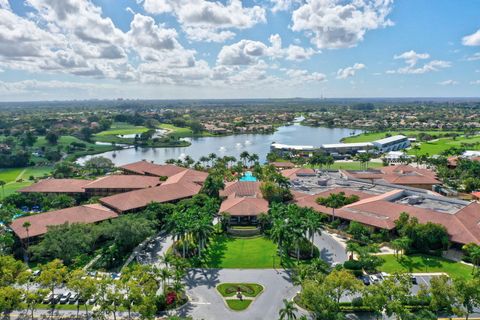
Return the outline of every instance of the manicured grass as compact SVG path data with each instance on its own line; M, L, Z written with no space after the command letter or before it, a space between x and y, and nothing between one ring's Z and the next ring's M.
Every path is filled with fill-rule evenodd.
M248 308L249 306L252 302L252 300L240 300L228 299L230 300L226 300L226 302L230 309L234 310L235 311L242 311Z
M454 140L453 138L443 138L436 141L428 142L424 142L420 144L420 150L417 151L413 150L409 150L408 153L412 155L418 154L419 155L423 155L427 154L432 155L438 154L452 147L461 147L463 143L470 144L474 145L466 149L473 150L480 150L480 136L476 136L468 138L462 137L458 137Z
M19 189L27 186L33 183L33 181L28 179L32 176L35 178L40 178L51 173L53 167L28 167L25 168L0 169L0 180L6 181L6 185L4 187L4 191L5 197L15 192ZM3 193L0 188L0 199L3 198Z
M77 305L73 304L59 304L55 305L55 310L77 310ZM37 307L37 309L46 309L50 310L51 309L51 305L47 304L39 304L35 307ZM80 305L80 311L85 311L85 305ZM90 311L92 310L92 306L88 306L88 310Z
M232 297L236 295L238 287L244 296L251 297L255 297L259 295L263 291L263 287L261 285L254 283L220 283L216 288L219 293L224 297Z
M295 259L288 257L284 257L281 265L279 256L277 252L277 245L269 239L263 236L248 238L235 238L221 234L212 238L202 260L202 266L210 268L242 268L246 269L291 268L296 263ZM308 263L308 261L302 261L299 263Z
M380 267L381 271L389 273L400 272L423 273L440 272L444 272L453 278L472 278L472 267L461 263L438 257L417 254L419 255L414 255L404 256L398 259L393 255L382 255L381 257L385 260L384 264Z
M193 133L191 129L189 128L178 127L171 124L160 124L158 127L161 129L165 129L169 130L169 134L176 137L188 137L193 135Z
M347 170L360 170L362 169L362 165L360 162L356 161L346 162L342 162L336 161L334 164L329 167L329 169L334 170L340 170L338 169ZM368 168L376 168L383 167L383 164L380 162L374 162L370 161L368 164ZM313 167L310 165L306 165L306 167ZM317 167L314 168L318 168L318 165Z
M369 133L369 132L349 137L342 139L342 142L348 143L361 142L370 142L381 139L385 138L387 133L391 135L397 135L401 134L405 135L409 137L417 137L418 134L423 132L431 135L441 136L448 133L462 133L457 131L435 131L431 130L427 131L415 130L400 130L398 131L391 131L375 132Z
M143 126L135 126L127 123L115 122L117 123L113 123L109 130L103 131L96 134L96 136L123 135L136 134L140 134L149 130L149 129Z

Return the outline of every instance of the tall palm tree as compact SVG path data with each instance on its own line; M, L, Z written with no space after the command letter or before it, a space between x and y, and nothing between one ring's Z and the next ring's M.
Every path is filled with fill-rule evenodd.
M321 226L321 217L317 212L313 210L307 209L306 216L305 226L307 229L308 237L310 238L311 246L311 251L310 256L313 257L314 249L314 244L313 246L314 238L315 234L320 234Z
M284 306L279 312L279 320L293 320L297 319L297 317L296 313L298 310L293 301L288 301L287 299L283 299Z
M199 160L203 165L205 168L207 164L208 164L209 160L209 158L205 156L203 156L199 158Z
M259 156L257 154L253 153L254 154L249 155L248 160L249 162L254 164L255 163L259 160Z
M353 203L359 200L359 197L356 195L346 196L344 192L339 192L341 193L332 193L327 197L320 197L315 200L319 204L332 209L332 221L336 220L335 219L335 209L337 209L349 204Z
M240 155L240 160L241 158L244 167L246 167L246 161L249 157L250 156L248 152L247 151L243 151Z
M159 270L159 278L161 279L162 283L162 288L164 295L166 292L167 286L169 281L168 281L171 277L172 276L172 272L167 268L163 268Z
M5 197L4 187L6 184L7 183L3 180L0 180L0 185L2 189L2 197Z
M25 221L22 226L26 231L27 237L26 254L27 262L28 264L29 256L29 228L31 227L31 223L29 221Z
M211 167L213 167L213 163L216 158L217 160L217 155L214 153L210 153L208 156L208 157L211 162Z

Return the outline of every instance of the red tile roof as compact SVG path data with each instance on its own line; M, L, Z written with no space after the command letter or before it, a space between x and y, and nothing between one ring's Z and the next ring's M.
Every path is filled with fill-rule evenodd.
M151 175L160 177L164 176L166 177L170 177L176 174L186 170L186 168L180 167L173 165L167 164L163 165L155 164L150 162L144 161L141 161L129 164L119 167L122 169L129 172L138 174L147 175Z
M343 190L347 195L356 194L362 199L359 201L335 210L335 216L348 220L355 221L368 225L389 230L394 229L395 225L394 221L397 220L402 212L407 212L410 216L415 217L422 223L432 222L445 226L453 242L464 244L471 242L480 244L480 204L474 202L465 207L454 214L446 213L395 202L388 201L389 196L393 196L402 190L396 190L380 195L375 195L367 194L351 190L348 194L346 189L338 189L326 191L315 195L303 195L299 192L294 193L295 201L299 206L310 207L320 212L330 215L332 214L332 209L317 204L314 200L320 196L324 197L331 193L337 193Z
M84 191L83 187L88 184L92 182L92 180L70 179L45 179L36 183L18 190L18 192L27 193L33 192L42 193L83 193Z
M132 191L102 198L100 200L101 203L113 209L118 212L124 212L141 209L153 202L161 203L174 201L194 196L200 191L201 186L195 183L189 182L178 182L180 183L167 184L163 184L157 187Z
M378 169L364 171L340 170L347 176L358 179L375 180L384 180L384 181L392 184L407 185L429 185L440 184L441 182L437 180L434 172L430 170L417 168L407 165L397 165L393 166L388 166Z
M46 233L49 226L57 226L67 223L71 224L76 223L94 223L118 217L118 214L111 210L99 204L90 204L59 210L42 213L26 217L22 217L14 220L10 226L10 227L21 240L27 238L27 233L23 225L27 220L31 225L28 233L29 237L33 237L42 235Z
M254 198L242 197L240 198L229 198L223 201L220 208L219 212L221 213L225 212L230 214L232 216L257 216L263 213L268 213L269 205L267 200L259 198Z
M187 182L191 182L199 184L203 184L203 183L206 179L208 177L208 173L206 172L189 169L185 169L185 170L178 173L174 175L169 177L164 183L166 185L176 183Z
M255 181L257 182L249 181L236 181L234 182L226 182L224 190L220 190L220 196L223 197L262 197L261 190L260 191L261 182Z
M139 175L110 175L98 179L88 184L83 187L85 189L141 189L158 186L162 183L159 177Z
M300 176L313 176L315 175L315 171L313 169L307 168L293 168L291 169L286 169L281 171L281 172L283 176L292 180L295 179Z
M294 168L295 166L295 164L287 161L288 162L271 162L270 164L277 168Z

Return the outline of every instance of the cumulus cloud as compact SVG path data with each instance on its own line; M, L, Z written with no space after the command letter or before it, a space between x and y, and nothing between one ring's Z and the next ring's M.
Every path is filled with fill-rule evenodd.
M366 33L368 31L389 26L393 24L387 17L392 9L393 0L325 0L308 0L292 13L292 19L293 23L292 30L297 31L305 31L307 35L311 37L311 42L321 49L324 48L332 49L353 47L363 40Z
M470 61L475 61L480 60L480 52L478 52L474 54L473 55L468 57L467 60Z
M451 67L451 63L449 61L437 60L433 60L426 62L422 65L420 63L421 60L425 60L430 59L430 55L426 53L418 53L412 50L410 50L399 55L395 55L393 59L399 60L403 60L407 66L394 70L389 70L385 73L390 74L398 73L401 74L422 74L434 71L438 71L442 69Z
M231 0L224 4L218 1L194 0L145 0L143 5L145 10L149 13L157 14L164 13L171 13L175 15L189 39L195 41L222 42L233 37L235 34L230 29L245 29L250 28L257 24L266 22L266 14L265 9L260 6L244 7L241 0Z
M305 48L295 45L290 45L287 47L282 47L282 40L279 34L274 34L269 37L270 46L268 46L262 42L244 39L231 45L223 46L223 47L218 55L217 63L221 65L247 65L257 63L261 57L269 57L273 59L284 59L294 61L301 61L309 58L317 52L311 48Z
M451 86L456 85L460 82L454 80L448 79L450 80L447 80L439 82L440 85L445 86Z
M358 70L364 69L366 67L364 64L360 63L355 63L353 66L345 68L342 69L342 68L337 71L337 79L345 79L354 76Z
M475 85L480 85L480 80L474 80L476 81L471 81L470 84Z
M272 4L271 11L274 12L283 11L287 11L291 9L295 4L299 4L303 1L301 0L270 0L270 1Z
M462 38L462 44L466 46L480 46L480 29L474 33L470 35L468 35Z
M298 69L283 69L290 80L291 84L295 85L300 84L314 82L322 82L326 81L326 75L322 73L316 72L310 72L306 70Z

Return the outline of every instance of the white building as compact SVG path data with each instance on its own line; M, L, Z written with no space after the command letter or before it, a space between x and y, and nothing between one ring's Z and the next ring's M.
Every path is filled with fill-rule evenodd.
M409 147L410 143L409 139L405 136L401 135L396 135L394 136L389 137L382 139L374 141L373 140L373 145L376 147L379 152L383 153L391 151L396 151L405 149Z

